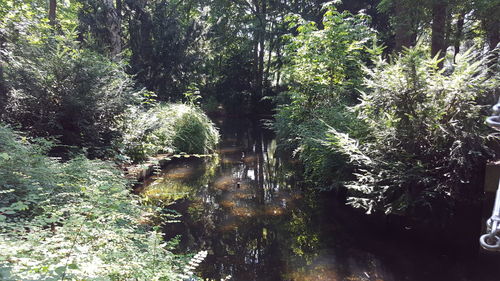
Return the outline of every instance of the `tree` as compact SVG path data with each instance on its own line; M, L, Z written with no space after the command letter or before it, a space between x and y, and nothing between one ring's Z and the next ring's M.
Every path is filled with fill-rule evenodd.
M48 15L49 23L53 26L55 26L56 22L56 14L57 4L57 0L49 0L49 4Z
M287 86L288 91L280 93L277 98L278 102L275 127L282 146L297 154L304 163L307 178L322 187L327 188L332 186L346 171L342 157L333 153L323 146L317 141L325 135L326 128L325 123L335 126L343 131L360 125L353 121L353 114L347 107L357 103L362 85L362 69L363 61L368 61L371 55L368 50L376 41L375 35L369 27L369 18L365 15L353 15L348 12L341 12L331 5L326 7L322 23L323 29L319 29L315 22L307 21L297 16L290 18L290 25L294 26L297 31L297 35L290 34L287 38L284 53L283 79Z
M55 152L64 157L69 150L87 148L90 157L106 157L112 154L112 144L121 134L116 128L116 118L125 112L128 107L139 102L141 92L134 90L134 81L124 71L123 66L91 50L78 48L78 43L74 41L72 35L66 34L66 36L53 37L33 43L24 41L16 43L16 48L9 49L2 62L5 66L5 80L8 88L7 103L3 117L6 122L17 125L37 137L55 137L62 145Z
M109 40L110 58L116 58L121 51L122 47L121 30L121 17L120 10L114 6L113 0L104 0L103 3L105 10L106 26L109 36ZM117 6L121 5L120 1L117 1Z
M432 0L432 20L431 43L431 55L434 56L438 55L442 59L445 55L447 46L446 37L446 24L448 16L448 0ZM439 64L440 67L442 67L443 63L442 60Z
M417 38L423 27L427 22L427 12L425 4L425 0L381 0L377 8L380 12L388 14L390 17L390 25L392 26L395 39L395 45L394 47L396 51L400 51L405 47L409 47L415 45Z
M200 80L198 69L202 67L201 59L206 54L201 51L203 44L202 37L206 29L203 23L205 15L203 14L201 1L197 0L183 1L173 1L161 0L159 1L125 1L126 13L126 21L130 38L129 43L131 53L130 62L130 70L147 89L156 92L159 99L164 100L171 100L180 99L191 83L195 84Z
M4 73L3 60L1 59L2 53L0 52L0 112L4 112L4 109L6 104L7 98L7 88L5 84ZM2 51L5 49L5 42L4 35L1 31L0 34L0 51ZM0 119L2 116L2 114L0 114Z
M366 68L365 84L366 88L361 98L361 103L355 107L358 117L369 129L364 138L353 138L358 127L346 134L330 127L329 137L325 143L334 150L339 151L349 156L350 162L356 166L355 179L347 183L350 204L371 212L402 215L411 219L443 227L453 215L454 204L472 205L477 203L482 193L481 186L475 183L481 182L483 166L493 155L486 143L486 134L484 104L488 95L498 86L498 81L488 75L484 59L478 61L472 50L457 58L457 63L453 72L443 75L438 66L438 57L432 57L421 45L404 51L401 56L394 57L389 61L380 58L372 69Z
M492 51L497 47L500 42L500 0L473 0L474 16L480 21L485 34L486 41L490 50ZM498 60L500 56L500 50L496 49L496 51L492 53L491 59L491 65L494 65Z
M111 58L115 60L120 60L118 56L122 50L122 5L121 1L117 1L115 6L114 0L106 0L102 1L94 0L77 0L81 4L81 8L79 11L79 26L80 40L89 47L109 56Z

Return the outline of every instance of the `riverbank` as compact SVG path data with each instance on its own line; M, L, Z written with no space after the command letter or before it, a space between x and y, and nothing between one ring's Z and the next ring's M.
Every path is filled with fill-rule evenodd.
M24 137L19 136L9 128L2 125L0 129L0 207L0 280L85 280L105 278L127 280L179 279L182 273L180 268L184 265L183 257L171 253L172 243L164 242L158 230L141 222L154 214L155 210L142 204L139 197L131 194L127 181L113 163L99 160L91 160L80 156L66 162L61 162L44 154L50 149L49 143L41 140L30 142Z
M139 161L148 160L135 165L126 165L124 170L119 169L115 162L89 159L82 155L63 160L48 156L53 144L46 139L30 139L4 125L0 125L0 263L0 280L86 280L91 279L136 280L182 280L192 275L185 268L190 261L187 255L173 255L172 250L176 244L175 239L164 241L158 228L149 222L161 215L155 207L130 191L130 182L136 182L145 178L156 169L174 159L209 157L218 141L218 133L215 127L199 108L192 105L178 104L159 105L140 112L130 112L124 119L135 118L122 129L121 146L126 147L115 158Z
M149 157L146 161L136 164L122 165L121 168L124 172L124 177L135 184L140 184L152 176L156 172L157 172L176 160L184 159L201 158L214 157L214 154L191 154L182 153L178 154L158 154L152 157Z

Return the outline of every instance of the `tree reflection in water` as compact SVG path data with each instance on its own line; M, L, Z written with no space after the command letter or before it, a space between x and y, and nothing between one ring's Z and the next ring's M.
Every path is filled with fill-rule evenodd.
M294 173L283 173L286 168L281 158L277 157L275 140L271 132L263 129L255 123L239 120L234 124L223 123L221 130L223 139L219 151L219 157L215 159L200 160L189 160L174 164L169 167L144 189L143 194L153 200L157 200L182 214L181 222L176 224L166 224L165 231L169 237L181 235L181 247L186 251L209 250L209 255L200 268L200 274L205 278L219 280L229 275L235 280L282 280L290 269L296 268L298 262L305 265L312 259L318 238L308 225L310 216L300 190L296 187Z
M180 250L192 253L206 249L210 253L198 269L198 274L206 280L219 280L232 275L231 280L243 281L250 280L269 281L289 280L300 281L319 280L359 280L388 281L411 280L497 280L479 277L470 279L464 278L464 269L479 268L478 264L453 262L448 256L429 251L423 251L405 241L396 242L391 236L384 235L375 237L371 230L367 232L363 223L356 220L364 216L356 216L343 207L333 206L335 201L326 195L310 191L300 180L300 171L294 169L293 160L278 156L274 135L260 126L258 122L236 119L220 121L222 140L217 158L186 160L172 165L145 187L143 194L151 200L181 214L180 222L166 224L164 230L167 240L181 234ZM354 225L359 229L348 229Z

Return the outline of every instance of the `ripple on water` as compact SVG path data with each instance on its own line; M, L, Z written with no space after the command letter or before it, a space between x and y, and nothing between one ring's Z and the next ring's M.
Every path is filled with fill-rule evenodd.
M264 209L264 215L269 216L279 216L284 214L285 213L285 209L283 207L279 206L269 205L271 206L266 206Z
M220 205L224 207L225 208L231 208L236 206L236 203L234 201L228 200L222 200L221 202L220 200Z
M241 200L249 200L254 198L254 194L253 194L250 192L238 191L240 192L235 192L233 195L234 198Z
M249 155L245 155L242 159L243 163L248 164L254 164L258 159L257 155L253 154L247 154Z
M321 266L316 266L304 272L298 271L290 274L290 279L296 281L309 281L313 280L318 281L347 281L346 279L340 278L338 273L334 269L329 268L325 265L319 265Z
M230 156L224 156L221 158L221 162L225 164L242 164L241 157L237 155L236 156L232 155Z
M226 223L219 226L218 227L219 231L224 232L230 232L236 230L238 227L238 225L234 222L230 223Z

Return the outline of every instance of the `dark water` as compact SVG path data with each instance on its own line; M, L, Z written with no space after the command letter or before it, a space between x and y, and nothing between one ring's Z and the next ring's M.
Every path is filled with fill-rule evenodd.
M274 135L256 122L239 119L217 121L223 138L218 156L210 159L185 160L172 164L154 181L145 188L144 194L155 200L160 200L176 213L181 215L179 222L166 224L164 230L168 240L179 234L181 251L193 253L203 250L208 251L208 256L198 268L198 275L206 280L270 280L274 281L287 280L383 280L388 281L413 280L417 281L434 280L500 280L500 257L473 251L464 252L441 248L400 232L393 232L380 225L368 221L357 212L336 203L332 194L314 192L306 187L289 156L278 157Z

